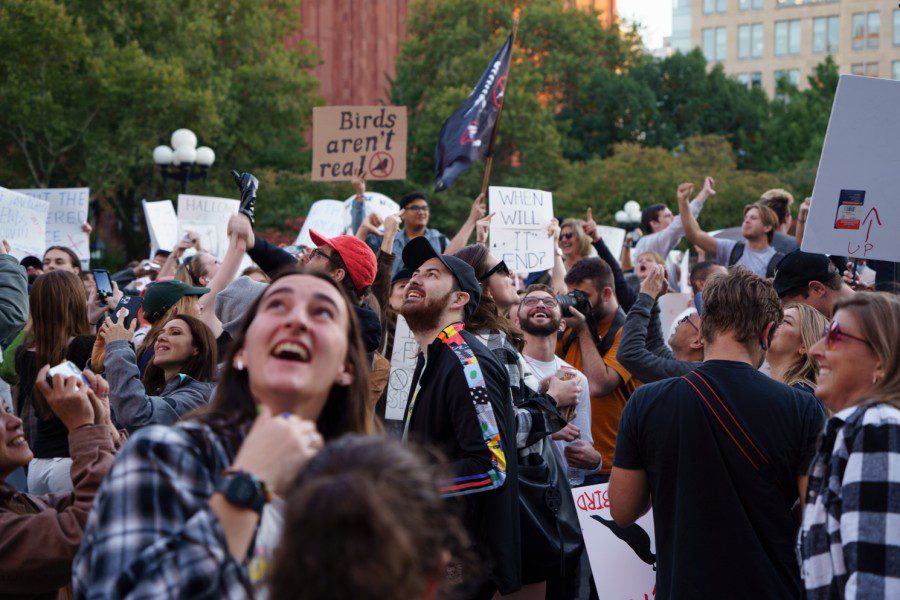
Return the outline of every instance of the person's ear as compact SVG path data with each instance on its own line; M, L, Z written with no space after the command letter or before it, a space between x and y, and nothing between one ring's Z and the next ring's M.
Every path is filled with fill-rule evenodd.
M233 359L232 366L235 370L239 371L243 371L246 369L245 352L243 348L240 348L235 354Z
M346 270L339 268L334 270L331 274L333 278L336 282L341 282L346 275Z
M342 387L346 387L352 384L355 378L352 366L348 363L343 366L336 379L335 384Z
M823 297L825 294L825 286L821 282L817 281L812 281L808 283L808 294L812 296L819 297Z
M470 296L467 292L459 291L455 293L457 294L456 299L451 303L450 308L455 310L464 308L468 303L470 299Z
M760 346L763 351L768 350L770 343L771 338L771 334L775 325L773 320L766 325L761 333L759 343L760 341Z
M612 288L608 287L604 287L601 298L604 303L608 302L614 297L614 292Z
M801 344L798 349L798 355L803 356L807 355L808 351L808 350L806 346L807 345Z

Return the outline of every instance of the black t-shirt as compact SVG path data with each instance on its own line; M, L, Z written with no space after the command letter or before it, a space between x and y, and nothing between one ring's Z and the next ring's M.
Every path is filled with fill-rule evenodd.
M43 365L36 365L36 356L34 352L21 347L16 351L15 366L19 382L19 391L16 405L20 415L33 410L35 427L32 436L33 441L32 450L35 458L69 457L68 432L64 424L54 415L44 419L34 401L33 392L35 380L38 372ZM73 362L80 369L87 368L96 336L76 336L67 347L66 360Z
M613 466L646 471L651 491L658 561L657 598L801 598L803 589L794 550L797 525L791 510L798 498L797 476L805 475L815 451L816 440L824 424L824 415L814 397L767 377L745 363L711 359L686 377L697 385L748 452L742 451L689 382L682 378L667 379L638 388L627 403L620 420ZM724 411L715 396L701 384L697 374L708 382L728 408ZM752 445L739 432L744 430Z

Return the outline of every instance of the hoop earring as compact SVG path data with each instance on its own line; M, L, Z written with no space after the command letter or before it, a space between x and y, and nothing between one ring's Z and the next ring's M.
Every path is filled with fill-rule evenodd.
M245 370L245 366L242 360L241 359L237 359L235 366L236 370L240 371L244 371Z

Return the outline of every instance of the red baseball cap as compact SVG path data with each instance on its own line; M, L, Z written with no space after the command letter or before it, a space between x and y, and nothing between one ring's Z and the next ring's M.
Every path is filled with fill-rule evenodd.
M358 294L362 294L363 290L373 284L377 270L377 259L372 250L361 240L355 236L349 235L343 235L332 238L326 238L314 231L309 230L310 237L317 246L327 245L337 252L347 268L348 275Z

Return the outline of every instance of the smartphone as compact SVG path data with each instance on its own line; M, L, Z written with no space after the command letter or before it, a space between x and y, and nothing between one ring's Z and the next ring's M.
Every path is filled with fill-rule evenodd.
M142 302L143 298L140 296L124 295L113 312L111 319L113 323L117 323L120 310L124 308L127 312L124 316L123 325L125 328L129 328L132 322L138 315Z
M160 265L154 262L149 260L145 260L142 264L142 268L146 271L153 271L160 270Z
M64 361L48 370L47 379L48 384L52 385L54 375L61 375L66 379L73 376L79 377L81 381L87 385L89 385L89 383L82 373L82 371L75 364L70 361Z
M92 271L98 295L101 299L109 297L113 295L113 288L110 276L107 270L97 269L92 270Z

